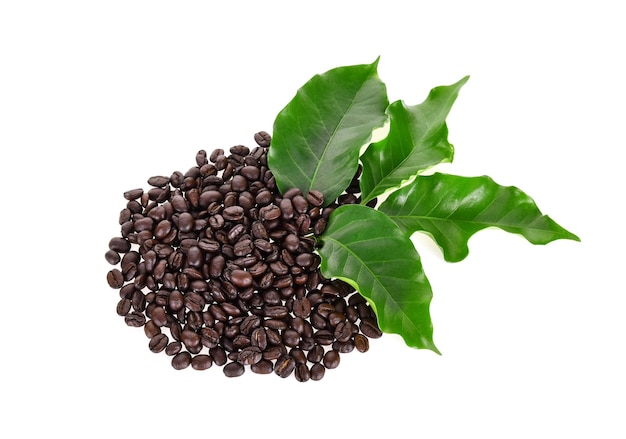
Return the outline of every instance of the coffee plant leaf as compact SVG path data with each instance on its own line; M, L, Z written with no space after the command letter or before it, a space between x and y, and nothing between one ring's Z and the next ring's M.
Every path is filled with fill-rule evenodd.
M312 189L320 191L328 204L334 201L349 184L357 169L360 151L370 140L373 130L384 125L387 118L385 111L388 105L386 89L377 72L378 59L371 64L339 67L311 78L277 116L274 122L272 144L268 156L268 165L273 173L279 190L283 193L292 188L299 188L305 195Z
M409 107L402 101L397 101L388 106L389 124L389 134L383 139L370 145L361 158L363 165L363 171L361 179L362 205L390 189L399 187L407 180L437 164L452 161L454 153L453 145L448 141L448 131L446 120L452 106L456 99L461 88L468 80L468 75L455 84L433 88L423 103Z
M339 278L353 285L360 294L366 298L376 313L379 327L383 332L399 334L410 347L428 349L439 353L432 339L433 329L429 309L432 296L431 286L423 270L419 255L410 239L400 230L398 226L383 213L362 205L344 205L336 209L331 215L326 229L320 240L321 269L324 276L331 278Z
M559 239L580 240L577 236L563 228L548 216L541 213L533 199L516 187L512 186L501 186L488 176L468 177L438 173L428 176L418 176L413 182L394 192L379 206L380 211L392 219L407 236L417 231L425 232L431 236L441 248L445 259L450 262L458 262L469 254L468 241L471 236L480 230L489 227L496 227L508 232L519 234L534 244L545 244Z

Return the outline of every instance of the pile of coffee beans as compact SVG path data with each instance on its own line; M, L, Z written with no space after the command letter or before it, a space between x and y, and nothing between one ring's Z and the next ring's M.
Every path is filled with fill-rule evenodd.
M112 238L104 258L115 267L106 274L109 286L120 291L117 312L130 327L142 327L149 340L148 347L154 353L166 352L174 369L194 368L198 371L221 365L227 377L241 376L247 369L259 374L274 373L283 378L293 375L299 381L320 380L328 369L337 368L341 355L353 351L366 352L369 347L369 339L382 336L375 315L365 299L346 283L337 279L325 279L320 270L320 258L316 251L316 237L323 233L330 214L339 205L359 202L359 170L344 194L327 207L321 192L311 191L305 195L297 188L281 194L267 165L267 154L271 140L268 133L260 132L254 135L257 146L251 150L243 145L232 146L229 154L218 148L209 155L202 150L196 154L196 164L185 173L176 171L170 176L154 176L148 179L150 190L135 189L125 192L126 206L120 213L121 236Z

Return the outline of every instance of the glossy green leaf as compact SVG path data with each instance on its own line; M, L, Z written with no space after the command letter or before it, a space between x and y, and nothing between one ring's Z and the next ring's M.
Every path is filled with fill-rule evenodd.
M273 173L280 191L284 193L291 188L299 188L305 194L314 189L322 192L328 205L334 201L349 184L357 169L360 149L369 142L373 130L383 125L387 118L385 113L388 103L385 86L377 75L377 59L373 64L340 67L314 77L301 88L293 99L278 115L274 123L272 144L268 156L268 164Z
M332 213L326 229L321 239L322 246L319 251L322 260L321 267L322 273L329 278L339 278L351 283L369 301L377 315L379 326L383 332L401 334L408 346L428 349L438 352L432 340L433 329L429 312L429 306L432 296L431 287L423 271L419 255L409 238L387 217L383 213L363 205L345 205L338 208Z
M433 88L423 103L409 107L399 100L389 106L388 111L390 121L388 137L369 146L361 158L363 165L363 173L361 179L362 203L366 203L389 189L399 187L404 181L437 164L452 161L454 152L453 145L448 142L448 132L446 118L462 86L469 80L469 75L452 85Z
M558 239L580 240L577 236L564 229L549 217L541 213L532 199L518 188L510 186L501 186L488 177L466 177L436 173L430 176L419 176L410 184L394 192L378 208L390 217L408 236L416 231L423 231L431 235L442 249L446 260L454 262L464 259L469 252L467 244L470 237L478 231L487 227L497 227L508 232L520 234L533 244L545 244Z

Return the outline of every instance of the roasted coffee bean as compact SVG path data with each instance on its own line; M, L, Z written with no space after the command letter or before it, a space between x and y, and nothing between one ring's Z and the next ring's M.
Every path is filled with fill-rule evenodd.
M130 312L131 306L131 300L127 299L128 298L123 298L118 302L117 307L117 314L121 316L125 316Z
M196 355L191 361L191 365L194 370L204 370L208 369L212 366L213 362L212 358L208 355Z
M144 193L143 189L137 188L139 189L134 189L124 192L124 197L128 200L135 200L141 197Z
M324 355L323 362L324 366L328 369L332 369L337 368L340 362L340 353L335 350L330 350Z
M298 364L295 369L295 378L300 382L304 382L308 381L311 377L311 374L309 369L306 364Z
M245 369L243 365L238 362L233 361L233 362L226 364L223 369L225 376L230 377L237 377L242 375L245 371Z
M125 321L128 326L135 327L140 327L144 325L146 321L146 318L144 314L140 312L134 311L125 315Z
M296 331L292 329L288 329L283 332L282 337L283 343L287 346L292 347L296 347L298 344L300 340L300 336L297 331Z
M287 378L292 373L295 368L295 361L289 356L286 355L279 358L276 362L274 369L275 373L282 378Z
M305 297L295 300L293 303L293 312L297 317L306 318L311 314L311 302Z
M243 365L250 365L255 364L262 360L262 353L260 349L256 346L249 346L242 349L237 355L237 361Z
M119 253L113 250L108 250L105 254L105 258L108 263L112 265L114 265L118 264L121 260Z
M254 135L254 139L257 144L262 147L266 147L270 146L271 141L271 137L268 133L264 131L260 131Z
M324 197L322 193L316 190L310 190L307 195L306 198L309 204L316 207L321 207L324 203Z
M148 320L144 326L144 332L147 337L151 339L155 337L157 335L161 334L161 330L159 326L155 324L153 320Z
M318 381L322 379L324 377L325 373L325 367L320 363L316 363L311 367L310 372L310 376L311 380Z
M289 313L288 309L284 306L269 306L265 308L265 316L272 319L281 319L287 317Z
M320 345L315 345L312 349L308 351L307 358L308 361L312 363L318 363L322 361L325 352L323 347Z
M176 341L168 344L165 350L166 355L170 356L174 356L178 354L181 351L182 347L182 343L178 341Z
M262 359L256 363L252 364L250 367L251 371L257 374L270 374L273 370L273 364L270 360Z
M231 206L226 208L225 208L222 215L225 220L230 221L237 221L242 219L244 215L244 210L242 207L238 206Z
M120 289L124 284L124 276L120 270L116 268L111 270L110 270L107 275L107 281L110 287L116 289Z
M365 318L361 320L360 328L361 332L366 336L370 338L378 338L382 336L382 332L378 326L375 320L371 318Z
M360 353L367 352L369 349L369 341L367 337L365 335L361 334L355 334L354 339L354 344L357 350L357 351L362 352Z
M149 348L151 352L157 353L161 352L165 349L168 344L168 339L167 335L163 334L158 334L150 340L149 344Z
M173 357L171 363L173 368L177 370L181 370L186 368L190 365L192 360L190 352L182 351L184 352L180 352Z

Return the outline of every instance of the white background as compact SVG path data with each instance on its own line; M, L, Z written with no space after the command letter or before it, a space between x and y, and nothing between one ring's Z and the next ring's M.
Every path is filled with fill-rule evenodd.
M624 15L612 1L437 2L361 1L273 2L170 2L119 1L4 1L0 7L0 120L1 174L5 185L0 228L2 235L2 334L0 436L5 437L225 437L355 437L359 436L445 438L626 438L626 305L624 281L624 183L621 159L624 146ZM128 328L114 310L119 296L104 281L110 267L103 258L109 239L119 233L117 221L125 190L145 186L148 177L193 167L196 150L252 143L255 131L272 129L273 118L311 76L337 66L372 62L380 54L379 72L392 100L420 103L431 88L471 75L448 119L451 141L456 147L455 163L440 170L463 175L490 175L501 184L518 186L533 197L542 211L583 239L537 246L498 230L483 231L470 240L470 256L459 264L448 264L427 238L415 239L435 294L431 308L437 345L444 355L410 349L392 334L372 342L368 354L350 353L322 381L304 383L248 373L237 379L226 379L217 366L205 372L172 370L167 356L150 353L142 329Z

